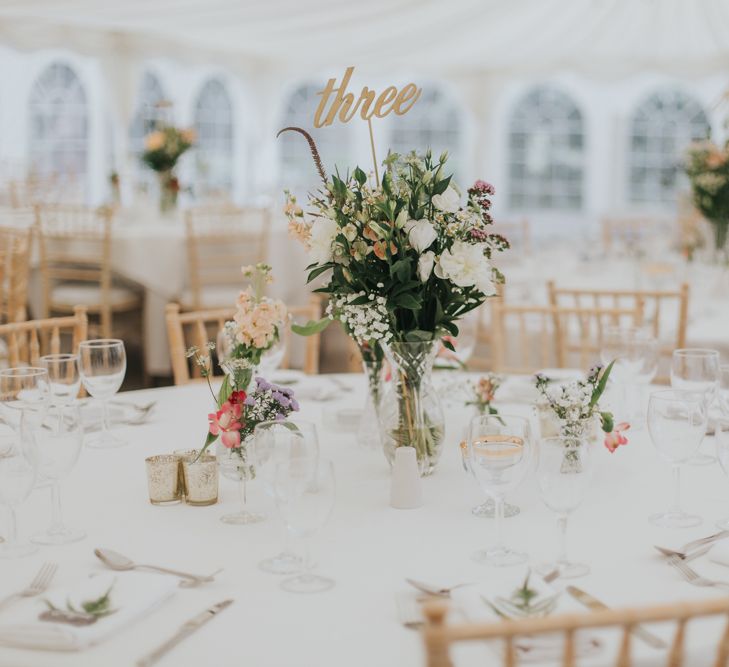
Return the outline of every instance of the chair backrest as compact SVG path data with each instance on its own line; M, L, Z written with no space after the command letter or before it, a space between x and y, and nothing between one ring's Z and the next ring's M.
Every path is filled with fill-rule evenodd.
M27 303L30 266L30 257L32 249L33 227L21 228L0 226L0 324L4 323L24 321L27 317Z
M515 221L503 221L497 220L494 224L492 229L493 233L504 235L509 242L512 250L524 254L531 254L532 248L531 224L527 218L523 218Z
M241 281L241 266L266 261L269 231L271 224L271 211L267 208L230 209L224 208L191 209L186 214L188 264L193 309L201 309L205 307L203 291L205 287L225 285L238 285Z
M687 283L682 283L677 290L597 290L557 288L550 280L548 287L550 305L561 307L607 307L620 308L641 307L642 316L638 326L646 327L659 342L659 351L662 358L670 361L673 350L686 347L686 336L688 321L689 295L689 287ZM659 375L655 381L661 383L667 382L665 371L662 375L659 368Z
M112 308L110 294L112 285L111 256L113 210L107 207L93 209L71 205L38 205L38 229L40 264L43 286L43 312L46 317L54 307L53 289L59 282L93 285L101 291L99 308L102 333L107 337L111 335Z
M308 374L318 374L319 364L321 334L318 333L305 338L305 350L303 366L303 371ZM312 320L318 320L321 316L321 300L315 295L310 298L308 305L302 306L289 307L288 312L292 319L302 324ZM287 344L281 367L288 368L290 363L290 356L291 344Z
M630 308L573 308L538 305L517 305L505 303L502 299L493 299L492 315L493 370L500 373L531 374L545 367L578 368L586 370L599 361L599 354L604 330L612 325L635 326L641 322L641 305Z
M7 346L7 358L4 362L11 367L23 365L38 366L40 357L46 354L56 354L64 352L77 353L80 343L87 339L88 325L86 307L76 306L71 316L11 323L0 325L0 338Z
M200 311L193 311L181 313L179 303L169 303L166 309L166 319L172 367L175 385L184 385L199 377L199 369L187 357L187 350L193 345L204 351L207 343L216 341L218 332L222 329L226 321L232 320L236 312L235 308ZM304 371L309 374L318 372L320 334L307 337L304 367ZM320 308L319 301L313 298L308 306L287 308L289 313L294 318L299 317L303 320L316 319L320 318ZM287 368L290 360L289 346L287 343L281 367Z
M695 667L684 659L686 627L690 620L707 617L726 617L729 612L729 598L723 598L633 609L611 609L600 611L549 616L541 618L516 620L503 620L491 623L471 623L451 624L447 622L448 602L434 601L424 604L425 627L423 633L427 667L454 667L450 657L450 648L454 643L490 640L501 643L503 647L501 664L505 667L517 667L520 663L517 654L516 638L527 636L531 638L549 635L563 635L563 651L561 662L551 660L549 664L560 664L564 667L578 667L576 634L580 631L610 629L620 632L620 646L614 663L615 667L632 667L638 664L631 659L632 631L640 624L655 622L671 622L676 624L676 630L664 663L668 667ZM717 639L713 667L727 667L729 660L729 623Z

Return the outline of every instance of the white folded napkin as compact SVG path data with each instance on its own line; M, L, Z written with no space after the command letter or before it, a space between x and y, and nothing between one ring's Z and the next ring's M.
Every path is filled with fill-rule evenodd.
M161 575L131 572L99 574L79 581L73 586L62 589L51 589L44 595L19 602L0 615L0 645L31 649L65 651L76 651L98 643L150 611L176 591L177 585L175 578ZM39 615L48 608L44 601L48 599L56 608L65 610L68 602L79 610L83 601L97 599L111 587L111 608L117 610L89 625L76 626L39 620Z
M714 544L707 555L709 560L717 564L729 567L729 540L723 540Z

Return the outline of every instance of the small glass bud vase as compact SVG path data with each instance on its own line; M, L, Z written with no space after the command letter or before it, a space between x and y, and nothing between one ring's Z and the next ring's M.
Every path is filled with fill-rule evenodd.
M200 455L195 449L182 455L181 463L185 488L185 500L188 505L199 506L205 506L217 503L218 497L218 469L216 456L208 454Z
M364 408L357 431L357 440L360 445L369 449L379 448L381 444L378 422L378 414L382 391L382 360L375 360L371 361L363 361L364 376L367 382L367 394Z
M384 349L392 368L392 379L384 391L379 413L381 439L385 456L392 467L396 448L402 446L410 446L415 449L420 474L424 476L432 474L440 456L445 433L445 420L439 396L432 383L432 368L440 341L390 342Z
M216 446L216 452L221 475L238 483L240 509L232 513L223 515L220 520L224 523L238 525L246 525L260 522L266 518L266 514L250 511L247 504L248 496L248 482L256 478L255 469L251 461L251 455L253 447L253 436L249 436L242 442L240 447L227 448L219 439Z

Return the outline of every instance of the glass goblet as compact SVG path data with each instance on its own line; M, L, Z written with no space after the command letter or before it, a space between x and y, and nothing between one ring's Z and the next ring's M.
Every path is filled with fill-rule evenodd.
M672 389L654 392L650 395L647 420L650 437L660 457L671 465L673 473L674 489L674 502L668 510L650 516L650 522L661 527L672 528L685 528L699 525L703 520L698 516L688 514L681 509L680 498L680 468L695 455L705 435L707 423L707 413L704 393L689 392Z
M0 418L14 428L19 429L23 419L33 422L44 416L47 410L49 401L49 388L48 373L44 368L36 367L19 367L0 370Z
M719 402L722 413L725 417L729 418L729 364L722 364L720 367L719 398Z
M69 474L78 460L83 442L83 429L78 406L66 407L61 416L49 415L34 427L31 435L34 439L38 460L38 472L40 477L51 482L52 513L50 525L46 531L31 538L34 543L49 545L58 545L79 541L86 536L84 531L70 528L64 524L61 503L61 483Z
M567 529L569 517L584 500L591 482L594 457L594 446L589 439L566 436L558 436L540 440L537 468L537 479L541 497L546 506L557 514L561 540L560 554L555 563L547 563L539 569L545 573L557 570L561 578L573 578L589 574L590 568L585 564L572 562L567 555Z
M319 455L319 446L316 425L306 422L271 421L258 424L254 431L254 457L257 473L267 494L275 498L275 474L278 465L297 458L308 460L313 469ZM289 531L286 529L284 549L278 554L262 561L258 565L264 571L276 574L292 574L301 571L303 561L291 548Z
M78 354L53 354L40 357L41 367L47 370L49 380L52 405L62 408L72 404L77 399L80 388L81 382L78 366Z
M507 493L515 489L523 479L532 461L532 438L529 423L526 418L504 415L478 415L471 420L469 429L467 464L472 475L484 493L495 502L496 536L496 544L488 549L477 552L474 556L475 560L498 566L516 565L527 561L527 555L508 548L503 541L504 498Z
M710 349L696 348L676 349L672 354L671 375L671 387L680 390L700 393L704 396L705 408L707 415L715 399L719 385L720 371L720 356L718 351ZM706 465L714 462L714 456L698 452L688 462L693 465Z
M281 587L286 591L300 593L312 593L321 592L331 589L335 584L333 579L312 573L313 564L311 559L309 541L325 524L332 512L335 500L335 476L332 461L320 459L314 465L309 458L298 457L277 465L275 476L275 489L277 505L286 526L291 535L303 540L305 549L302 572L282 580Z
M717 459L724 474L729 476L729 416L726 418L722 418L716 420L714 433ZM729 517L716 522L717 527L723 530L729 530Z
M122 446L128 444L125 440L112 433L109 420L108 402L119 390L123 382L126 370L126 355L123 341L116 339L98 339L81 342L79 348L79 368L81 380L85 388L91 396L101 402L103 411L102 427L100 431L89 436L86 440L87 446L94 448L104 449Z

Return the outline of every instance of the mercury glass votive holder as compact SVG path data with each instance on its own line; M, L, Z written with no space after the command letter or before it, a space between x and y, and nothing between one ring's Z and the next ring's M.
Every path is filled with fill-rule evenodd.
M168 505L180 503L183 496L183 483L179 456L174 455L158 455L145 458L150 503L157 505Z
M185 502L190 505L197 506L205 506L217 503L218 497L218 469L216 457L208 454L198 455L198 450L192 450L188 452L181 453L181 462L185 493Z

